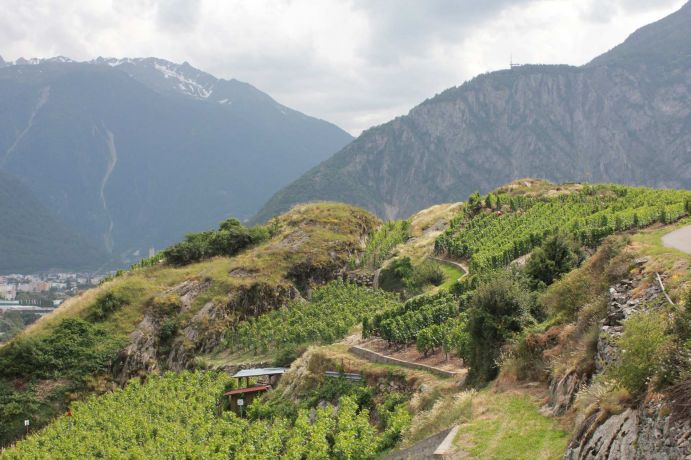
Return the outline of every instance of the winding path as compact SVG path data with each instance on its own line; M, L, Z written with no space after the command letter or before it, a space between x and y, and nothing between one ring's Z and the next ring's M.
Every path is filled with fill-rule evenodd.
M662 238L663 245L667 247L671 247L682 251L688 254L691 254L691 224L664 235Z
M447 259L434 256L431 256L428 258L438 261L438 262L447 264L452 265L456 267L462 271L464 273L458 279L459 281L469 273L469 269L468 268L465 264L455 261Z

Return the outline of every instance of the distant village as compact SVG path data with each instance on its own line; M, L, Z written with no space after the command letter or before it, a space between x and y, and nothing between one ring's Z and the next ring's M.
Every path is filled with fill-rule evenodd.
M97 275L86 273L56 272L58 273L34 274L27 275L19 274L13 274L0 276L0 300L11 301L18 301L22 304L48 306L47 303L52 303L52 306L58 306L61 302L83 290L98 285L106 275Z

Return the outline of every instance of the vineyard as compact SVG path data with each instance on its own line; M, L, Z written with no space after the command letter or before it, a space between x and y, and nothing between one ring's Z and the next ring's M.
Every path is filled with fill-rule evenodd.
M403 345L417 343L420 351L426 354L441 345L447 352L451 347L452 335L458 334L461 328L457 326L461 323L459 312L459 302L445 290L436 294L419 296L409 300L401 306L377 313L370 317L365 317L363 322L362 333L364 337L379 336L390 344Z
M392 251L397 245L405 242L410 237L410 221L399 220L397 221L390 221L381 226L369 239L362 258L362 265L371 268L377 268L388 258Z
M236 327L227 333L226 338L229 347L235 351L250 351L257 353L291 345L334 342L345 336L352 327L361 321L363 316L370 315L376 312L386 311L399 304L394 295L383 291L375 290L340 281L334 281L322 287L316 288L313 292L311 302L295 301L282 308L239 323Z
M453 218L448 228L435 242L436 251L453 257L470 259L470 270L476 273L505 266L513 260L529 252L543 241L545 237L558 231L568 232L584 245L595 246L605 237L619 231L646 226L656 222L666 223L673 222L691 211L691 191L679 190L657 190L640 187L630 187L615 185L596 185L584 187L578 191L552 196L547 195L538 197L499 195L488 195L485 200L476 200L475 208L466 208L466 214Z
M331 405L318 408L312 417L306 409L301 409L294 421L279 417L269 421L248 421L222 409L222 392L230 386L230 377L225 373L185 372L178 374L169 373L161 377L153 376L144 384L134 382L112 393L73 404L71 416L63 416L46 428L21 441L0 455L3 460L44 459L52 458L69 459L99 458L118 459L220 459L316 458L372 459L381 447L386 434L380 435L370 423L368 409L360 409L352 397L344 396L339 399L338 409Z

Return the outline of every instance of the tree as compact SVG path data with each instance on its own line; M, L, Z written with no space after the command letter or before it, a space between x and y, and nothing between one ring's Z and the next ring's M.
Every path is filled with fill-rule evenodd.
M506 272L500 272L479 285L470 303L470 307L468 311L468 321L469 341L466 353L463 357L470 367L468 378L469 383L479 384L490 380L497 376L498 368L497 361L501 347L505 344L511 335L522 330L526 325L533 321L529 314L529 294Z
M583 256L582 252L575 242L568 237L560 233L557 233L547 238L540 247L536 248L531 255L526 267L526 273L537 287L551 284L562 275L574 269L582 260Z

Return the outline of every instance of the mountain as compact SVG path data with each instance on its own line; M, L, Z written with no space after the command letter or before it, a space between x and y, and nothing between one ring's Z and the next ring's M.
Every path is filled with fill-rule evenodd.
M663 187L691 188L691 4L687 3L677 12L632 34L625 42L581 67L558 65L527 65L481 75L458 87L449 89L413 108L409 114L368 130L338 153L274 195L254 219L263 221L296 203L314 200L339 200L362 206L385 218L403 218L436 202L459 201L475 190L486 192L503 183L522 177L540 177L559 182L572 181L613 182Z
M134 59L98 59L88 62L76 62L64 57L0 62L0 169L18 176L58 218L78 229L85 237L124 261L135 259L150 247L160 248L180 239L184 233L211 227L231 214L243 219L251 216L274 192L349 142L353 138L336 126L285 107L247 83L216 78L185 63L180 65L156 58Z
M72 229L63 224L35 198L29 189L15 177L0 171L0 245L0 274L33 272L50 269L94 269L107 260L107 254L93 245L89 244Z

